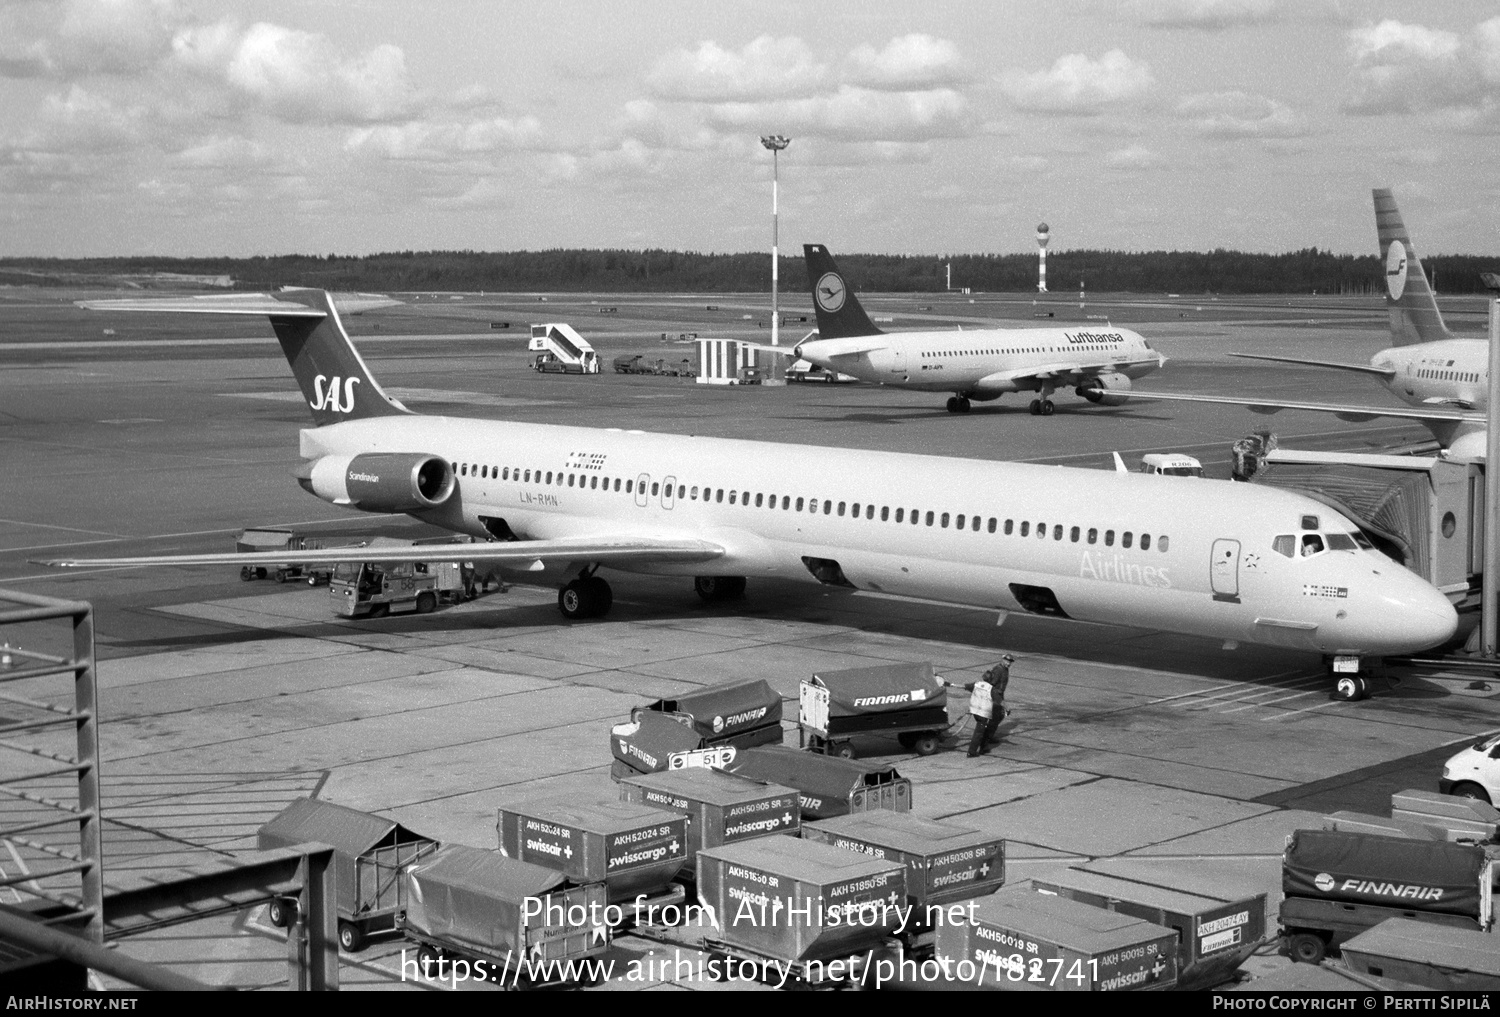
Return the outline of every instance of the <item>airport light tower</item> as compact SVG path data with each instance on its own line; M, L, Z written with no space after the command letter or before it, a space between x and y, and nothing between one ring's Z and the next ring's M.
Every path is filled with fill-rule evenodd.
M1047 293L1046 276L1046 260L1047 248L1050 237L1050 232L1048 224L1044 222L1037 226L1035 234L1039 249L1039 275L1037 287L1039 293Z
M773 233L772 266L772 319L771 345L779 345L779 161L779 152L789 146L791 139L780 134L760 137L762 145L773 152ZM774 373L777 377L781 377L781 371L777 368Z

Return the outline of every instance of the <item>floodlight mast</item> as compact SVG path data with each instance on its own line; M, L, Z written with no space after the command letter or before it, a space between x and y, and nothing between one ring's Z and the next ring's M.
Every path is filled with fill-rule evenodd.
M1500 402L1496 401L1495 387L1500 380L1500 274L1482 272L1481 277L1488 292L1489 356L1489 403L1486 450L1483 572L1481 598L1481 656L1495 659L1500 638L1500 567Z
M773 152L773 228L772 271L772 301L771 343L774 347L779 344L779 166L778 153L789 146L791 139L780 134L760 137L762 145ZM781 373L777 366L773 366L773 370L778 377Z

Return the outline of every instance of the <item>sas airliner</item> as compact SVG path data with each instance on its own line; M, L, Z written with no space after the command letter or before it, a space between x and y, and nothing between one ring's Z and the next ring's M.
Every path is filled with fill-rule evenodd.
M1117 406L1127 401L1134 380L1156 369L1166 361L1137 332L1117 327L1044 328L923 331L884 333L871 321L823 245L803 245L818 326L817 339L805 339L790 352L820 367L891 387L954 393L946 402L949 413L969 413L972 401L992 401L1010 392L1037 392L1029 407L1033 415L1050 415L1056 410L1051 397L1058 388L1073 387L1078 396L1098 405ZM763 350L779 354L782 349L762 346Z
M1353 522L1321 503L1280 489L1210 480L1181 485L1138 474L837 448L818 449L816 474L787 470L805 446L414 414L384 392L354 348L327 293L305 289L274 297L84 302L94 309L258 313L268 315L317 426L301 431L299 484L325 501L370 512L399 513L490 541L463 546L462 558L511 571L520 582L559 582L559 609L569 620L603 615L613 597L600 569L691 577L705 600L740 596L748 577L776 577L985 608L1192 634L1231 643L1262 643L1324 654L1342 671L1357 670L1359 658L1419 651L1449 639L1458 621L1448 600L1425 581L1375 550ZM427 547L185 555L49 562L71 566L226 564L424 560L434 552Z
M1138 393L1139 398L1240 404L1262 413L1274 413L1287 408L1333 413L1346 420L1361 421L1382 417L1398 417L1420 420L1452 457L1478 460L1486 457L1489 340L1457 338L1447 328L1391 191L1383 188L1373 191L1378 240L1385 271L1386 297L1393 345L1376 353L1366 365L1242 353L1229 354L1237 357L1329 368L1373 376L1409 407L1366 406L1195 395Z

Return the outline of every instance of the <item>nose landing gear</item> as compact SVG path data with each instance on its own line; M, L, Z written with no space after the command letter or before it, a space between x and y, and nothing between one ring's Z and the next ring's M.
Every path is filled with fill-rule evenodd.
M592 569L585 569L579 577L560 588L558 596L558 608L565 618L573 620L601 617L609 611L612 605L612 589L604 579L594 574Z
M1328 661L1330 674L1334 679L1334 688L1330 695L1331 700L1346 702L1354 702L1369 698L1371 694L1370 674L1361 666L1358 658L1348 657L1336 657Z

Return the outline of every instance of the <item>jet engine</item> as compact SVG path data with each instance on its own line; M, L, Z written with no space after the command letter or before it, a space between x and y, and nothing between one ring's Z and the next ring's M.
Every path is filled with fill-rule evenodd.
M1079 387L1075 390L1077 395L1093 403L1109 406L1117 406L1125 404L1128 399L1128 393L1132 387L1131 379L1122 373L1107 373L1099 376L1088 385Z
M301 467L297 474L299 484L307 491L334 504L349 505L365 511L389 513L409 513L439 507L453 495L456 485L452 466L442 457L425 454L367 453L353 456L325 456Z

